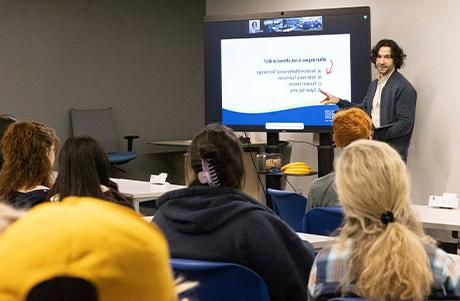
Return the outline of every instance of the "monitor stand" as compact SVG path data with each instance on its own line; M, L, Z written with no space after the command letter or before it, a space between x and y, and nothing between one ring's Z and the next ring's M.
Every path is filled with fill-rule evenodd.
M267 132L267 144L265 148L265 152L268 154L269 153L279 153L280 151L279 140L279 132ZM282 176L268 173L265 176L266 184L266 188L271 188L279 190L281 190L281 177ZM267 191L265 197L266 201L266 205L270 208L273 208L272 205L271 199L269 197Z

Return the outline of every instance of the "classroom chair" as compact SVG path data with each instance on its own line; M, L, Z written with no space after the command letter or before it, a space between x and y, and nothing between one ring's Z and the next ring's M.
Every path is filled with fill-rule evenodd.
M303 218L305 213L307 202L307 198L299 193L268 188L267 191L267 195L270 199L272 203L273 210L277 215L297 232L302 232L303 228Z
M303 221L303 232L308 233L328 236L333 235L336 230L342 225L343 221L343 211L342 207L318 207L310 209L306 212Z
M219 300L220 301L269 301L269 296L268 289L263 279L250 269L240 265L231 263L204 261L200 260L172 258L170 261L176 277L183 277L185 281L198 281L197 286L181 294L179 298L189 298L190 300L211 301Z
M87 135L92 137L99 141L107 153L111 165L122 171L123 169L116 167L135 159L138 155L132 151L133 147L133 140L140 137L136 135L130 135L122 137L127 140L127 151L120 151L118 147L119 134L116 125L113 110L112 108L106 108L104 109L71 109L70 112L72 135L77 136Z

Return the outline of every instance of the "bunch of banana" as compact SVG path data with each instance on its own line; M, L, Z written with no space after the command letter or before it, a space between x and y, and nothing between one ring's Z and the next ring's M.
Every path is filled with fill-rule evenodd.
M313 172L312 168L309 166L304 162L294 162L287 164L282 167L281 170L284 174L299 175L304 175L309 174Z

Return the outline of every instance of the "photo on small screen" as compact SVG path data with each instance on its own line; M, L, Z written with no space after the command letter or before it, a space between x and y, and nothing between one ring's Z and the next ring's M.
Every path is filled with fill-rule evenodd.
M260 32L260 20L249 20L248 25L249 23L249 33L255 33Z
M313 17L286 18L268 19L263 21L263 31L270 32L288 32L311 31L321 31L323 28L322 16L315 16Z
M302 18L303 22L303 26L302 27L303 31L319 31L323 30L323 25L322 16L315 16L313 17L306 17Z

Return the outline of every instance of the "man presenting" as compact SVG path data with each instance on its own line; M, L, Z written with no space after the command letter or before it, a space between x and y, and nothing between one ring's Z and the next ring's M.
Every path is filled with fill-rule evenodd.
M413 130L415 118L416 98L416 91L409 81L398 71L404 64L406 55L394 40L383 39L377 43L371 52L371 60L378 72L378 78L372 82L369 86L365 97L360 105L367 113L371 117L374 127L373 139L387 142L395 148L400 154L404 161L407 161L408 149ZM339 98L322 90L319 91L327 97L321 102L324 104L336 104L341 108L355 106L350 102Z

